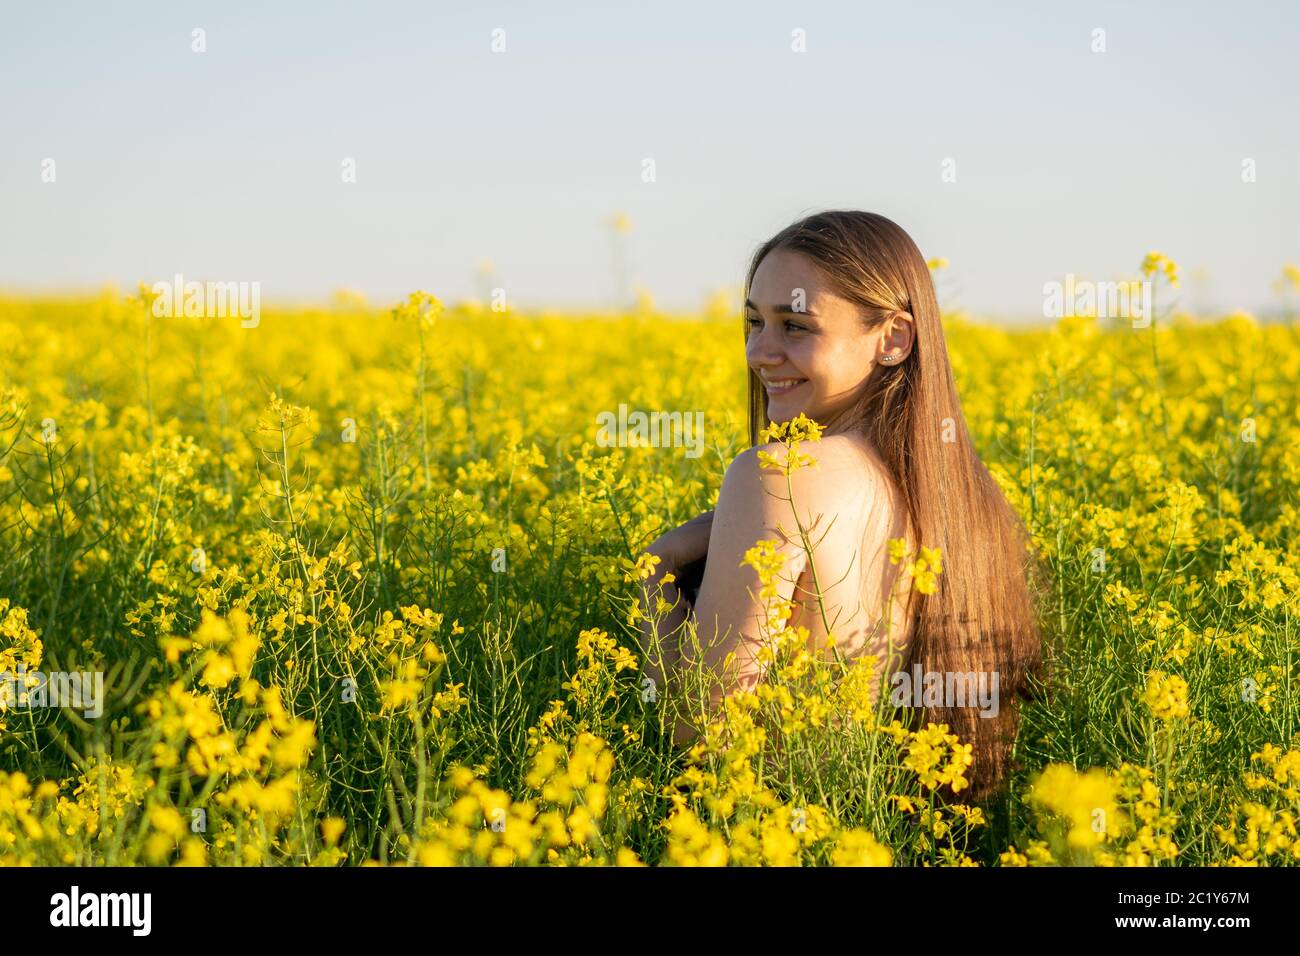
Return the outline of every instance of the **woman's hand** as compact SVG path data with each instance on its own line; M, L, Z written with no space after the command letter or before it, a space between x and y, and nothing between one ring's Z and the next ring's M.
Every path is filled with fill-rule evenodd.
M660 536L647 548L648 552L660 557L662 564L679 571L688 564L707 556L714 512L710 510Z

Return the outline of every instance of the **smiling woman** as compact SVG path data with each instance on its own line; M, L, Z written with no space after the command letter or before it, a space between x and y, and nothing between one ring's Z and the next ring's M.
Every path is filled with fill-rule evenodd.
M860 394L876 363L893 364L907 357L914 335L912 315L899 308L879 317L874 335L865 333L861 306L836 294L826 275L811 259L786 249L775 249L756 269L745 305L746 355L752 376L757 376L767 398L767 417L778 422L788 421L801 411L810 418L829 425L832 418L847 411L854 397Z
M759 653L767 639L768 603L792 602L787 628L807 628L809 652L825 660L877 655L881 683L901 669L998 675L1003 700L991 720L963 702L929 706L916 716L947 725L975 748L968 797L983 800L1002 783L1018 714L1015 703L1043 662L1032 588L1042 569L1030 556L1024 528L977 454L965 428L928 267L911 238L889 219L863 211L831 211L798 221L759 247L746 281L744 342L749 374L750 448L730 463L714 510L663 535L646 550L659 564L644 582L644 606L653 612L641 625L648 674L672 699L683 691L679 678L691 668L708 676L707 711L688 701L684 712L716 717L723 697L755 687L765 676ZM887 542L901 538L912 553L924 543L944 559L943 584L932 594L909 589L897 600L900 566L889 561ZM801 445L815 467L763 468L780 456L780 443L760 443L760 431L767 423L790 422L801 414L820 426L820 436ZM782 567L774 592L762 597L758 570L746 557L759 541L773 542L771 558ZM692 606L675 587L678 571L703 560L704 571ZM692 720L676 719L672 739L685 744L700 732Z

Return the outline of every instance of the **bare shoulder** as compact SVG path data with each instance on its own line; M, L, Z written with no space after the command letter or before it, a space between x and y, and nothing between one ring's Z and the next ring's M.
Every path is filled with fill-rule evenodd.
M882 468L878 458L858 437L840 434L798 443L797 455L812 458L812 463L793 469L790 479L805 488L827 490L834 487L857 487L859 491L866 484L876 484ZM724 482L778 482L781 487L785 487L786 477L783 465L788 461L788 447L779 442L770 442L747 449L736 457L728 467Z
M753 446L737 456L728 467L718 501L718 511L762 512L770 516L791 516L790 495L799 504L801 516L805 512L838 514L858 511L866 502L874 502L887 493L883 471L873 453L855 436L833 435L799 443L797 454L813 459L812 463L793 469L787 477L784 467L789 449L779 441Z

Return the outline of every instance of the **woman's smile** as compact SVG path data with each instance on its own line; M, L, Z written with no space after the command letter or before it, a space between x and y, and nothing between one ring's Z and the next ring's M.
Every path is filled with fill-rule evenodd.
M764 383L769 396L787 395L791 392L807 382L807 379L799 378L785 378L783 379L764 379Z

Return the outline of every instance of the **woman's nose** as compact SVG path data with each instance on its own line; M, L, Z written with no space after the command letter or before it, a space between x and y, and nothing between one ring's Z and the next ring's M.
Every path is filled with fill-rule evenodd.
M777 365L783 361L784 356L776 337L767 335L767 330L763 329L758 331L752 331L746 342L746 354L748 363L752 366L769 365Z

